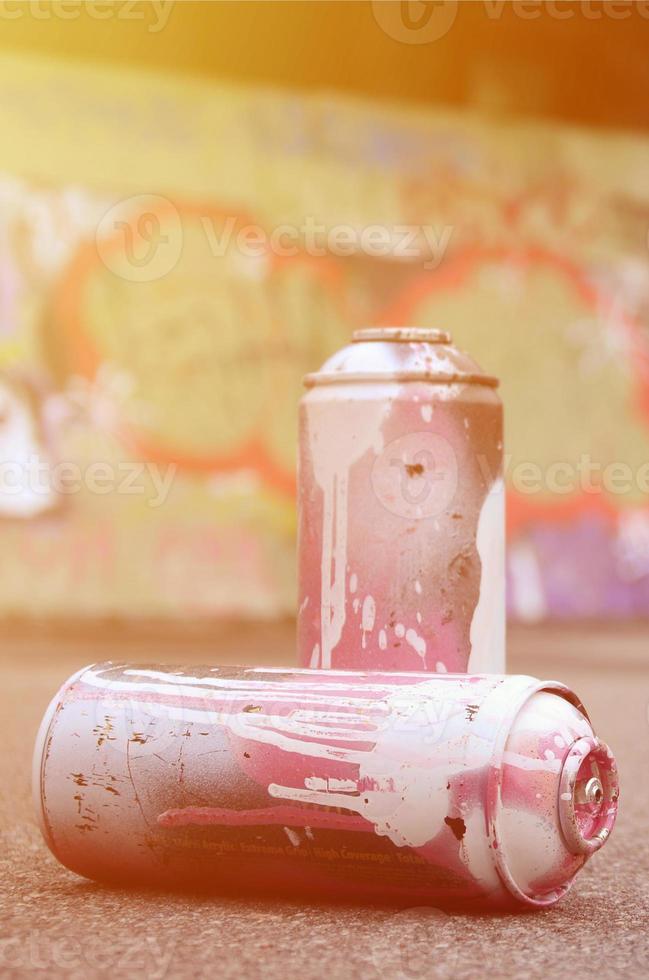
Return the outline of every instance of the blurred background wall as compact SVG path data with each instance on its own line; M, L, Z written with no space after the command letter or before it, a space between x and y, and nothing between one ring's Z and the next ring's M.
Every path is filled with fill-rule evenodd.
M440 326L502 382L507 438L510 615L523 620L649 616L649 106L647 100L649 5L626 3L528 3L0 3L0 616L186 618L279 616L294 612L295 431L302 376L369 322Z

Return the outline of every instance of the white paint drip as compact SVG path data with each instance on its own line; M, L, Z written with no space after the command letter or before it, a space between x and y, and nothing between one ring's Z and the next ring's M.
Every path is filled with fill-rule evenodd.
M559 872L566 859L566 853L561 844L561 837L556 832L554 823L543 816L542 812L530 812L521 807L511 807L503 806L500 816L501 837L509 871L520 888L527 893L533 891L534 883L540 879ZM566 872L562 871L563 877L567 877Z
M357 813L373 824L377 834L388 837L398 846L423 846L441 827L448 808L447 781L450 775L464 770L466 752L479 761L486 745L481 738L466 738L463 704L452 699L439 700L439 680L430 680L392 690L380 701L346 712L344 726L339 729L326 727L339 713L328 710L300 711L287 716L245 712L219 714L211 717L240 737L308 758L331 760L357 767L357 773L348 779L309 776L302 787L270 784L267 791L271 797L330 807L339 806ZM432 761L428 747L422 748L421 726L413 724L413 710L422 711L431 743L441 747ZM147 709L169 718L169 706L151 702ZM250 703L255 687L242 684L242 704ZM179 717L186 721L194 712L181 707ZM394 753L395 731L399 733L400 752ZM116 682L105 683L108 698ZM157 688L165 685L147 684L147 688ZM209 717L209 712L196 712ZM176 685L166 685L168 691Z
M266 697L272 692L274 702L294 704L297 692L302 705L322 706L322 696L317 684L300 684L296 681L288 692L284 683L267 680L261 681L231 680L203 677L199 678L166 674L147 670L125 670L124 675L149 676L158 677L167 683L150 683L141 685L141 693L172 695L180 697L195 697L199 686L201 699L205 701L217 699L226 703L228 711L234 711L238 705L245 707L261 689ZM352 676L342 684L328 684L329 691L340 691L340 696L327 695L327 704L332 707L367 709L377 708L377 701L364 696L372 691L385 696L392 690L389 685L364 686L355 689ZM204 710L190 708L186 705L177 708L169 704L163 704L158 712L154 703L147 703L147 709L156 714L183 717L184 711L191 720L214 722L223 720L223 713L217 708ZM111 680L107 682L101 672L88 669L83 676L84 684L106 691L106 697L110 699L112 692L133 692L133 683ZM178 682L169 682L169 676L178 677ZM294 718L303 712L296 712ZM359 696L353 696L356 690Z
M305 777L305 787L315 791L326 791L328 787L328 783L327 779L320 777Z
M349 589L351 594L353 594L357 591L358 583L358 577L356 573L352 573L350 577L349 584Z
M415 580L414 586L415 592L419 595L423 594L422 593L422 586L420 581L419 580Z
M351 779L342 779L330 777L325 779L320 777L305 777L305 788L317 791L329 791L347 793L356 793L358 789L356 781Z
M268 787L269 796L317 806L342 807L357 813L373 824L376 834L387 837L398 846L420 847L426 843L439 831L448 812L448 778L463 771L468 755L479 765L490 742L460 733L465 729L464 713L457 704L447 703L437 720L433 715L440 706L431 703L419 705L432 725L430 737L437 747L432 759L429 749L421 747L421 727L412 724L413 694L406 689L392 699L391 723L377 730L373 747L367 752L343 750L341 757L348 761L357 758L359 769L356 795L274 784ZM400 752L394 753L394 732L399 731ZM268 737L274 741L279 733L269 733ZM312 742L303 747L313 753ZM484 816L480 814L482 829L484 835ZM405 757L410 761L407 765L402 764ZM439 735L433 734L439 725Z
M425 657L427 649L426 640L422 637L412 628L407 630L405 638L407 642L422 659Z
M346 582L348 515L348 484L350 468L370 449L379 454L383 448L382 425L389 410L389 404L384 401L360 400L355 405L354 426L348 425L343 417L347 410L347 401L342 399L339 409L331 400L332 392L314 387L304 400L306 414L310 454L315 478L323 493L323 515L321 569L321 667L330 668L332 664L332 654L340 640L346 617Z
M471 673L505 672L505 569L504 550L505 528L505 492L501 477L494 482L483 503L479 518L476 539L476 546L481 562L481 573L479 599L473 614L470 630L471 651L467 669Z
M395 633L398 638L403 638L406 632L405 627L403 623L397 623L395 627Z
M362 642L363 649L366 649L366 642L367 634L373 631L375 623L376 609L376 605L372 595L367 595L363 602L361 618Z
M305 670L285 690L286 702L295 704L297 689L317 693L317 704L310 708L273 715L246 710L261 690L286 687L285 682L268 680L223 679L215 691L220 679L185 676L160 683L162 672L130 669L128 674L145 675L138 684L115 681L98 670L84 672L82 683L104 689L107 703L119 692L154 695L151 701L137 700L152 716L182 721L201 719L233 732L238 737L272 747L294 758L320 760L307 768L323 774L304 778L301 786L268 784L268 794L273 798L353 811L373 825L376 834L387 837L397 846L422 847L444 829L444 819L449 813L448 780L467 771L467 764L479 771L492 758L494 726L508 697L517 695L513 677L496 688L488 677L465 682L456 677L436 677L397 687L361 682L352 673L338 682L332 680L324 694L321 674L313 681ZM517 884L524 888L549 871L557 870L566 854L554 824L522 809L502 809L500 841ZM565 730L568 742L593 731L578 709L549 691L535 694L519 713L509 739L531 747L540 735ZM497 882L488 843L483 809L478 803L468 803L460 809L466 830L457 847L470 875L481 882ZM154 696L159 692L185 692L195 698L197 690L199 684L201 698L233 696L241 706L240 712L195 710L186 705L170 706ZM538 758L505 750L504 763L525 770L557 774L562 760ZM481 707L468 731L465 704L469 693ZM300 846L301 838L291 827L283 828L292 846ZM288 756L278 763L276 772L292 772ZM378 701L363 697L371 690L385 691ZM335 765L336 776L327 776L327 759ZM307 839L313 839L309 828L304 828Z
M508 552L513 584L513 604L517 614L520 618L528 622L536 622L542 619L546 612L546 603L541 569L538 558L532 545L529 541L522 540L513 544Z
M385 629L381 629L378 638L379 648L384 651L387 647L387 635Z
M464 816L465 832L459 850L460 857L473 878L480 882L487 889L494 889L498 887L499 877L489 847L489 843L484 816L479 810L475 810L468 815Z
M432 418L433 408L431 404L428 404L420 406L420 410L422 419L426 422L430 422Z

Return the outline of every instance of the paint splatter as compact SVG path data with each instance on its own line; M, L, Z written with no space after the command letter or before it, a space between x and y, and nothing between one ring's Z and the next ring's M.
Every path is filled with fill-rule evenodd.
M414 629L411 628L406 631L405 637L407 642L421 658L425 657L427 646L425 639L418 634Z
M285 826L284 830L291 844L295 847L299 847L300 843L300 838L296 831L295 831L290 828Z
M374 628L376 612L376 605L373 597L368 595L363 602L361 618L362 642L362 647L366 648L366 640L367 634L372 632Z

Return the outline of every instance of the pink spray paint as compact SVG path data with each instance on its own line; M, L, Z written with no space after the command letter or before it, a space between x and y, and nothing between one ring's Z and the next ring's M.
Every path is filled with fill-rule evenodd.
M562 685L519 676L383 673L207 667L179 668L104 663L85 669L70 679L50 705L40 730L34 755L34 796L41 827L51 850L64 865L87 877L137 886L148 884L405 903L426 902L474 908L551 905L565 893L587 858L606 841L614 822L618 797L616 766L609 749L596 738L581 702Z
M431 671L504 671L505 663L504 490L502 476L502 407L492 378L450 344L449 336L439 331L410 328L376 328L355 332L353 343L330 358L318 373L306 377L307 392L301 402L299 437L299 583L298 656L301 667Z

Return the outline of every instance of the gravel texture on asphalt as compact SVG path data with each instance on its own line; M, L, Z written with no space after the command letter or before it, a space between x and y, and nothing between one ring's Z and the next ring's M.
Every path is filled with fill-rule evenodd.
M621 773L621 801L617 826L607 846L588 864L563 902L548 911L492 916L451 915L422 907L399 911L383 907L334 906L116 890L82 880L59 865L43 843L32 814L30 783L32 744L43 710L61 682L74 670L89 662L107 659L185 663L293 663L293 624L220 628L209 640L195 632L157 637L153 630L111 638L105 629L46 636L38 633L9 635L0 654L2 752L0 756L0 976L145 978L251 978L380 978L567 977L571 979L649 976L649 628L510 630L509 670L563 680L576 690L588 708L595 728L617 755Z

